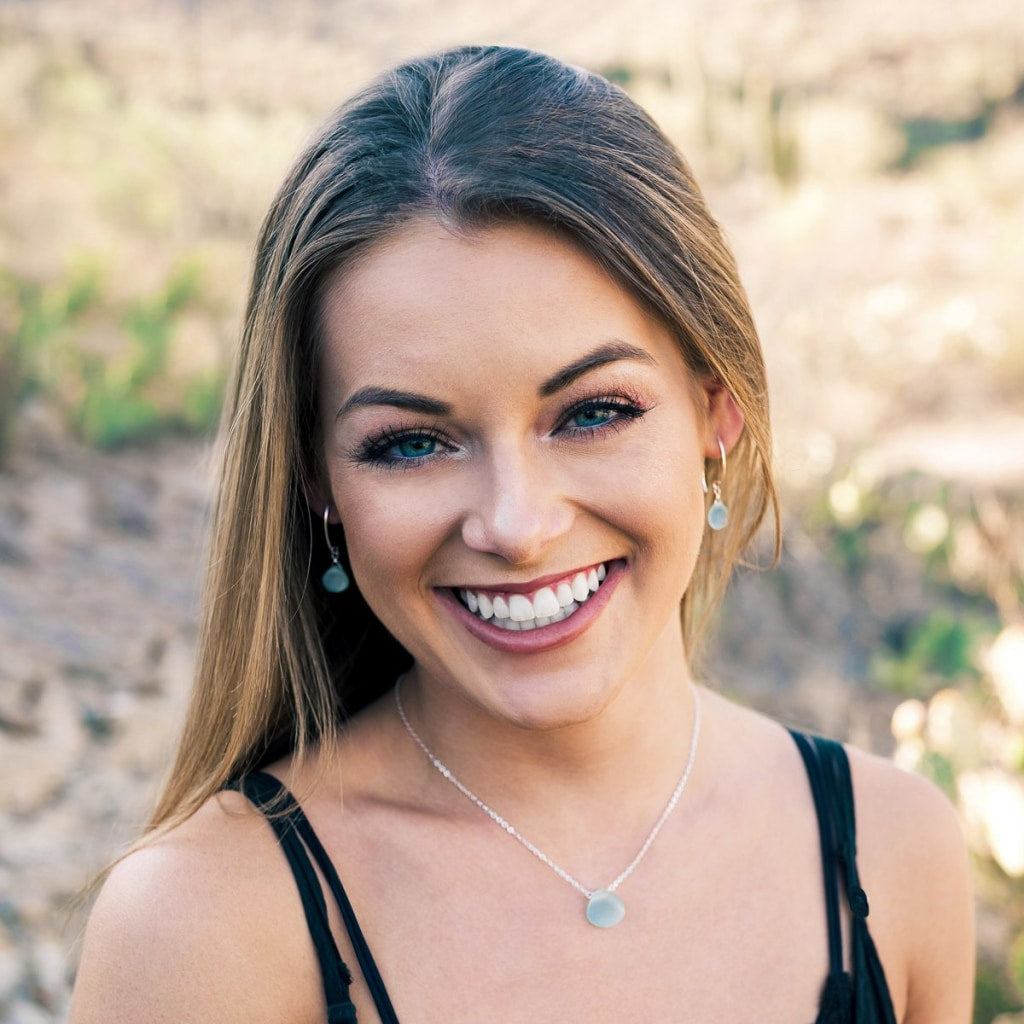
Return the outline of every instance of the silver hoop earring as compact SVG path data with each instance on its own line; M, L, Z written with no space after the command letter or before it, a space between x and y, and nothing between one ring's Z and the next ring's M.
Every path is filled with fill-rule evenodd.
M332 563L322 575L321 580L323 588L330 593L337 594L346 591L350 585L350 578L344 567L340 563L340 555L338 547L332 544L328 530L328 523L330 507L328 503L325 507L323 519L325 540L331 556Z
M711 484L711 490L714 495L714 500L707 512L707 521L712 530L719 531L725 528L728 522L729 510L722 498L722 487L726 474L726 453L722 439L717 438L722 464L721 476ZM706 474L702 472L702 489L706 495L709 491Z

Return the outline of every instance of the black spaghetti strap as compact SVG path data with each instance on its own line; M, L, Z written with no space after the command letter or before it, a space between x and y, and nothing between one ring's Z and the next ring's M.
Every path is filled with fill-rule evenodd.
M849 1024L853 999L852 979L844 968L836 863L837 854L824 778L815 745L803 734L789 730L798 747L806 768L818 821L825 895L829 953L829 972L823 987L816 1024Z
M320 883L298 832L299 818L304 816L293 797L279 781L268 774L260 772L229 783L227 788L238 790L261 811L274 831L294 876L313 943L319 962L327 1007L327 1024L356 1024L356 1012L349 993L351 976L341 957L329 927L326 903Z
M851 944L854 989L853 994L854 1024L896 1024L895 1013L883 967L868 929L869 901L860 883L856 859L856 833L855 804L848 757L841 744L818 739L817 744L833 796L831 802L837 838L837 849L852 917Z
M819 738L815 742L822 763L826 788L835 797L830 802L836 838L836 851L842 867L850 908L855 917L866 918L869 912L867 896L860 884L856 863L856 831L854 798L848 758L841 744Z
M372 997L382 1024L399 1024L397 1016L349 900L335 868L300 806L289 791L273 776L260 772L245 778L245 785L252 785L252 779L269 800L254 801L258 805L270 803L268 819L274 827L283 846L287 843L304 862L303 870L312 878L319 906L323 908L323 918L329 943L338 963L344 966L326 922L326 909L321 888L309 860L311 854L325 877L336 901L365 981ZM348 1000L347 984L352 982L348 976L344 998ZM326 972L323 954L320 965ZM286 855L292 864L292 857L285 848ZM317 942L318 956L322 947ZM311 933L314 927L311 920Z
M819 823L826 881L826 895L830 942L830 971L822 998L818 1024L896 1024L895 1014L883 968L867 927L868 899L860 883L856 860L856 830L854 798L848 758L842 744L819 737L810 738L791 730L806 766ZM837 865L841 873L852 918L851 935L851 973L842 970L842 945L838 908Z
M842 933L839 910L838 889L835 867L837 854L835 848L830 816L823 788L822 770L814 747L806 736L791 729L791 734L802 756L808 776L818 822L824 881L828 933L830 976L843 973Z
M335 868L304 814L298 809L296 825L303 840L326 878L337 903L366 983L370 992L382 1024L399 1024L397 1016L350 902Z

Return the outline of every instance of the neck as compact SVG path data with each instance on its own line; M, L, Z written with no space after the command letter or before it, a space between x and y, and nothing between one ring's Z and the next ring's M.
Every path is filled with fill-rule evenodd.
M680 642L663 644L628 678L598 691L607 698L594 709L583 698L576 703L574 716L563 708L541 729L494 708L495 702L484 686L471 697L418 668L403 681L401 695L410 724L433 754L469 789L522 832L550 838L553 845L564 835L567 848L578 849L583 838L608 833L609 808L613 808L627 847L656 818L680 776L688 756L694 723L695 697ZM481 813L442 780L422 752L405 736L409 756L416 759L424 792L442 801L452 813L472 817Z

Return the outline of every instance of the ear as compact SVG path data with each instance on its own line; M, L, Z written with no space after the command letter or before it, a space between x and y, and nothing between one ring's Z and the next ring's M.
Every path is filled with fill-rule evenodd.
M324 517L324 511L330 504L326 499L321 498L317 495L310 494L307 490L307 502L309 506L311 515L315 521L323 521ZM329 523L341 522L331 504L328 520Z
M318 475L307 473L303 481L303 489L306 500L315 519L323 520L325 507L330 507L329 522L338 523L340 519L334 506L328 481L324 480Z
M730 391L717 378L705 378L700 382L704 400L704 451L706 458L720 458L719 438L727 453L731 451L742 433L744 425L744 417Z

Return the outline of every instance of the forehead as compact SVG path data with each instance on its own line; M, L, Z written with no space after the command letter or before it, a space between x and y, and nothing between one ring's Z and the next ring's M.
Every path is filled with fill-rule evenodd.
M567 239L536 226L514 225L456 232L430 218L408 224L329 277L323 292L323 366L328 379L356 387L375 373L399 374L406 379L441 370L455 376L495 362L541 373L572 359L597 344L623 340L649 349L659 360L680 358L668 332L589 256Z

